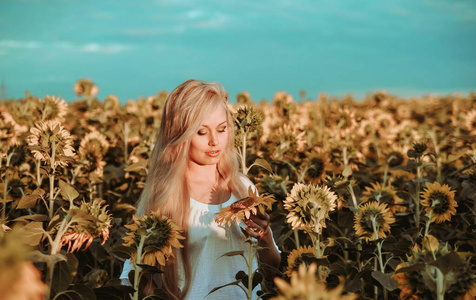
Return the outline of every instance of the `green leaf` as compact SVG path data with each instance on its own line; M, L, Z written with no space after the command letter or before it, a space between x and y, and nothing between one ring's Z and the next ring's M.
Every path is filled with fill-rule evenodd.
M45 254L41 252L38 250L34 250L28 254L28 257L31 261L36 262L44 262L48 264L56 263L62 261L66 261L67 259L68 258L64 255L60 254L55 254L53 255L49 254Z
M228 252L217 258L220 258L224 256L234 256L239 255L243 256L244 252L243 250L239 251L234 251Z
M43 223L41 222L29 222L24 226L19 229L17 236L20 239L26 244L33 247L38 246L38 245L43 239L45 234L45 230L43 228Z
M241 280L237 280L237 281L232 282L215 288L210 291L206 296L207 296L220 289L225 287L234 285L239 286L241 286L238 284L242 281Z
M124 169L125 172L138 172L142 170L147 170L147 166L148 162L147 160L141 160L129 166Z
M66 254L67 261L61 261L56 264L53 278L52 289L54 291L57 293L65 291L71 283L76 275L78 266L78 261L75 255L70 253Z
M392 278L391 278L389 274L385 274L380 271L374 271L371 273L373 278L377 280L381 285L389 291L393 291L397 286L397 282Z
M254 163L247 169L251 169L251 167L256 166L254 165L259 166L267 170L268 172L273 173L272 169L270 165L266 160L259 158L254 161Z
M457 267L463 263L463 261L459 255L454 251L451 252L440 257L435 261L429 264L438 268L442 273L446 275L447 274Z
M112 253L116 255L121 258L128 259L126 258L131 258L132 254L136 251L133 248L122 245L115 245L110 251L110 253Z
M37 194L27 194L23 195L18 204L16 207L16 209L23 209L32 208L36 206L39 199L41 199L41 196Z
M60 180L59 183L60 192L64 199L70 202L71 202L79 196L79 194L75 188L71 184L67 183L64 181Z

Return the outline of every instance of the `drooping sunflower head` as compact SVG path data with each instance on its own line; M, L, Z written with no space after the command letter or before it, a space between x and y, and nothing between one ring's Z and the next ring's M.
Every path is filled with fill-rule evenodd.
M68 107L64 99L60 99L60 97L51 96L47 95L43 99L39 99L37 103L36 108L39 113L40 121L57 121L62 122L67 113Z
M409 157L422 158L426 153L427 155L428 146L427 142L423 141L419 142L414 142L412 146L412 149L408 150L408 155Z
M296 272L301 264L306 264L308 267L311 263L316 261L316 251L314 247L310 246L302 246L298 248L293 250L292 250L288 256L287 260L288 264L287 269L283 274L290 277L295 270Z
M362 239L366 241L374 241L378 239L382 239L386 237L386 233L390 231L390 224L394 223L395 219L393 215L385 203L381 203L374 201L370 201L359 206L359 212L355 215L354 220L354 229L357 235ZM374 222L375 224L375 231L374 228ZM378 238L376 235L377 232Z
M266 194L258 195L249 186L248 192L248 196L238 200L233 203L229 206L222 209L221 212L217 213L216 214L215 222L222 226L231 226L231 223L235 220L238 225L244 218L249 218L251 214L255 214L259 211L264 214L266 209L271 209L273 204L276 200L270 195Z
M303 166L306 170L306 178L309 182L314 183L319 183L323 180L326 175L326 171L330 169L330 162L328 157L326 153L324 152L311 151L306 154L306 158L303 162Z
M355 116L355 111L353 110L340 108L337 114L336 119L336 128L342 137L343 137L350 133L356 128L357 124Z
M165 266L166 261L171 257L174 257L174 249L183 248L179 240L186 238L181 235L183 229L165 216L160 215L158 210L148 215L141 218L134 215L133 218L133 224L124 226L129 230L123 238L124 242L124 246L133 247L135 251L133 253L131 257L132 262L136 264L137 253L137 249L140 244L141 237L145 236L142 253L143 257L142 263L154 266L158 264Z
M346 178L341 174L333 174L326 177L323 183L330 188L330 189L336 193L337 197L337 206L338 210L339 210L346 206L348 202L348 197L350 197L349 185L354 186L356 184L355 180L350 180Z
M465 117L464 124L465 128L472 134L476 133L476 109L474 109L467 113L467 114Z
M288 93L284 91L278 91L274 94L273 99L273 105L278 116L278 117L283 118L289 120L295 111L296 109L296 105L292 96Z
M82 152L82 149L87 148L92 149L90 148L95 148L99 150L102 155L105 155L110 146L109 142L107 140L106 136L97 131L93 131L86 134L81 141L79 149L79 152Z
M418 249L414 250L407 260L399 264L396 269L397 272L391 276L397 281L400 292L400 299L434 299L437 292L436 282L434 276L437 267L442 261L446 261L450 262L451 266L445 275L445 292L444 299L474 299L476 282L476 275L474 268L469 259L462 256L457 252L451 251L445 246L434 251L422 250ZM406 267L414 267L409 270L399 270Z
M288 124L284 124L273 134L271 134L269 139L270 145L270 150L273 154L274 157L279 158L287 157L291 158L296 156L296 152L303 151L304 147L306 144L305 135L304 131L295 127L292 127Z
M371 183L371 187L366 187L366 190L362 194L364 195L360 198L362 202L375 201L382 203L386 203L390 209L393 215L397 212L401 212L405 210L404 206L398 204L403 203L403 199L400 198L394 188L389 184L385 186L379 182Z
M111 226L112 217L108 212L107 207L104 200L97 198L90 202L83 201L80 206L79 209L92 218L89 222L81 222L76 224L69 228L67 232L62 237L60 246L68 245L67 252L73 252L83 248L83 250L87 249L96 237L102 236L102 246L109 237L109 230Z
M342 295L344 287L342 284L332 290L328 290L325 282L318 281L316 277L317 263L313 263L308 267L304 264L300 265L297 271L292 272L290 283L286 282L284 279L277 277L273 280L278 288L280 293L277 297L271 298L273 300L333 300L337 299L346 300L352 300L357 299L357 295L353 294Z
M288 211L287 218L287 222L291 224L293 229L300 229L309 232L322 233L322 228L326 226L325 220L329 217L329 212L335 210L337 198L336 194L330 190L328 186L311 185L313 184L305 185L297 182L284 202L284 208Z
M235 128L235 147L241 147L243 142L243 135L246 135L247 139L260 136L262 134L263 130L262 124L264 119L264 115L260 111L248 106L241 106L233 115L234 122Z
M239 93L238 93L236 97L237 103L240 105L244 105L249 106L253 105L253 100L252 100L249 92L247 91L243 91Z
M95 96L98 94L99 90L92 80L87 78L82 78L84 79L80 79L74 84L73 91L79 96L85 96L83 97Z
M458 206L455 200L455 191L451 190L449 186L445 184L443 185L437 182L432 182L434 183L429 183L421 194L421 204L425 209L428 213L432 210L431 217L431 222L441 223L447 221L451 221L451 216L456 214L456 207Z
M38 123L30 129L30 134L28 138L28 144L35 158L47 162L45 163L50 163L50 159L53 155L53 151L55 151L55 165L66 166L68 162L66 158L74 156L73 140L69 132L57 121L47 121Z
M110 94L105 97L103 104L104 111L109 115L117 113L121 105L119 99L116 95Z

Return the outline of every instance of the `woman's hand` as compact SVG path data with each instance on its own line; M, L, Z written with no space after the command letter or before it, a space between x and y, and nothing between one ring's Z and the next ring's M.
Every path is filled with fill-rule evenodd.
M269 233L269 224L270 218L268 214L266 213L262 213L258 210L257 214L255 215L252 214L249 219L244 218L244 222L247 226L245 230L250 236L255 238L259 240Z

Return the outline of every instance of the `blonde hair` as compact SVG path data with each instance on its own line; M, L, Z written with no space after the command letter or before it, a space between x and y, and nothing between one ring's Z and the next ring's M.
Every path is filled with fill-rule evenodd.
M137 212L139 216L147 214L153 210L160 209L161 213L165 215L184 228L184 232L187 237L190 199L186 177L186 171L191 138L195 135L206 118L220 105L224 107L227 117L228 138L223 156L217 166L217 171L220 177L231 191L239 197L243 197L246 192L239 174L237 157L234 147L234 134L232 117L227 106L228 94L220 83L189 80L180 85L170 93L164 105L161 124L151 158L145 186L138 204ZM163 280L166 290L176 298L184 298L189 286L191 273L188 255L187 239L179 254L182 259L185 275L185 286L180 293L178 285L178 273L176 261L169 261L164 269Z

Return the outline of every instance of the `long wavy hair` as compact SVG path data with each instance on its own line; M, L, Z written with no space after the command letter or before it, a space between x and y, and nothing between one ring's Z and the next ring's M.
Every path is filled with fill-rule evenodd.
M238 197L245 197L246 191L240 178L237 156L234 146L234 132L232 116L227 106L228 94L220 83L194 80L187 80L171 92L165 102L160 127L152 154L145 186L138 204L137 214L141 216L157 209L176 223L183 227L185 234L188 238L188 227L190 199L186 177L186 172L191 138L195 135L206 118L220 105L224 107L227 117L227 123L228 137L223 155L217 166L217 172L230 191ZM182 260L185 280L185 284L181 292L178 283L178 266L175 260L169 260L164 268L163 283L169 294L178 299L184 298L189 288L191 272L188 256L187 238L183 248L177 251Z

